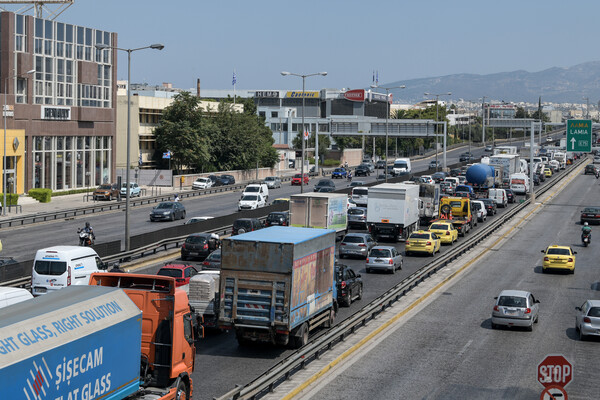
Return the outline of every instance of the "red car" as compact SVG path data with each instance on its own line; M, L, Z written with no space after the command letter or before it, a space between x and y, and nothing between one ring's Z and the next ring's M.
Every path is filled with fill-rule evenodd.
M291 185L301 185L301 178L302 174L295 174L291 182ZM304 174L304 184L308 184L309 182L309 178L308 174Z
M195 267L190 265L178 264L168 264L163 267L158 271L157 275L164 276L172 277L176 279L176 287L177 287L189 284L189 279L198 273Z

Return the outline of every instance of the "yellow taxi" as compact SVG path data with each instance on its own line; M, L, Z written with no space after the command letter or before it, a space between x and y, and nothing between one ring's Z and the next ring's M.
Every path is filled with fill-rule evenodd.
M575 269L575 265L576 259L574 254L578 254L568 246L551 245L545 250L540 251L545 254L543 260L542 271L545 272L550 269L565 270L573 274Z
M544 169L544 173L546 177L552 177L552 171L549 167L545 167Z
M439 237L442 244L448 244L452 245L458 238L458 230L454 228L453 224L449 222L435 222L430 225L428 231L435 233Z
M440 251L441 243L440 239L434 232L420 230L416 232L413 232L405 242L405 253L407 256L416 253L428 253L433 257L435 253Z

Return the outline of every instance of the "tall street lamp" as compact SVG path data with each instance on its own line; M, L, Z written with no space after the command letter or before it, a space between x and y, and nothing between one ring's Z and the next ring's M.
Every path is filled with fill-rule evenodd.
M301 185L300 190L303 194L304 178L304 169L305 147L305 140L304 135L305 129L304 125L305 111L305 80L307 77L319 75L326 76L328 72L321 72L309 74L300 74L283 71L281 73L282 76L286 76L290 75L300 77L302 78L302 128L301 139L302 143L301 162ZM316 134L318 135L318 131Z
M438 141L438 127L439 123L438 119L438 110L439 96L441 96L445 95L449 96L452 94L451 92L435 94L429 93L427 92L423 94L426 96L435 96L436 98L436 154L435 152L436 159L435 157L436 163L436 170L437 172L439 167L438 156L438 146L439 148ZM444 151L444 157L446 153Z
M127 104L127 119L126 148L127 152L126 159L126 196L125 219L125 252L130 250L129 214L130 200L130 138L131 134L130 130L131 108L130 102L131 90L131 53L135 51L151 48L150 49L162 50L165 46L162 44L154 44L143 47L131 49L127 49L111 46L104 44L96 44L95 46L98 50L111 49L124 51L128 53Z
M387 165L388 161L388 137L389 123L388 121L390 112L389 105L390 103L389 98L389 94L390 90L395 89L403 89L407 87L404 85L392 87L385 87L381 86L377 85L371 85L371 88L380 88L386 90L386 125L385 148L385 161L386 165L384 173L386 183L388 180L388 169Z
M16 75L5 77L4 86L4 95L3 114L4 136L3 162L3 194L2 215L6 216L6 181L7 183L6 174L7 165L6 160L7 136L7 122L6 120L8 111L7 108L7 93L8 89L7 85L9 79L15 79L22 76ZM36 71L35 69L31 69L33 70L27 71L25 75L29 75L35 73Z

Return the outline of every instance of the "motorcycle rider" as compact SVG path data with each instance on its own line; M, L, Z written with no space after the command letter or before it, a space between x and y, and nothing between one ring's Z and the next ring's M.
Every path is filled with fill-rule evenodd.
M352 181L352 172L350 171L348 171L347 178L348 181Z
M592 230L588 223L589 222L585 222L583 227L582 228L582 234L581 238L583 242L583 240L585 235L589 236L589 240L591 243L591 232Z
M93 229L88 221L87 223L86 221L85 226L81 231L86 233L90 236L92 240L95 240L95 235ZM84 243L85 239L81 237L80 238L80 245L84 245Z

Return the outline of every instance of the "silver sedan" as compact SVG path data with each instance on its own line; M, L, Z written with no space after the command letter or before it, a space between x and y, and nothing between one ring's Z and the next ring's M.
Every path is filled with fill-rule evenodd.
M519 290L503 290L496 299L492 314L492 329L496 329L501 325L509 327L515 326L528 328L527 330L532 331L534 323L538 323L539 303L530 292Z
M398 269L402 269L403 259L402 255L392 246L374 246L368 254L366 261L366 272L368 273L374 270L382 270L387 271L393 274Z
M281 186L281 180L279 177L271 176L270 176L265 178L264 182L267 186L269 189L280 188Z
M580 340L584 340L588 336L600 336L600 300L588 300L580 307L576 307L577 312L576 319L576 323L575 327L579 335Z

